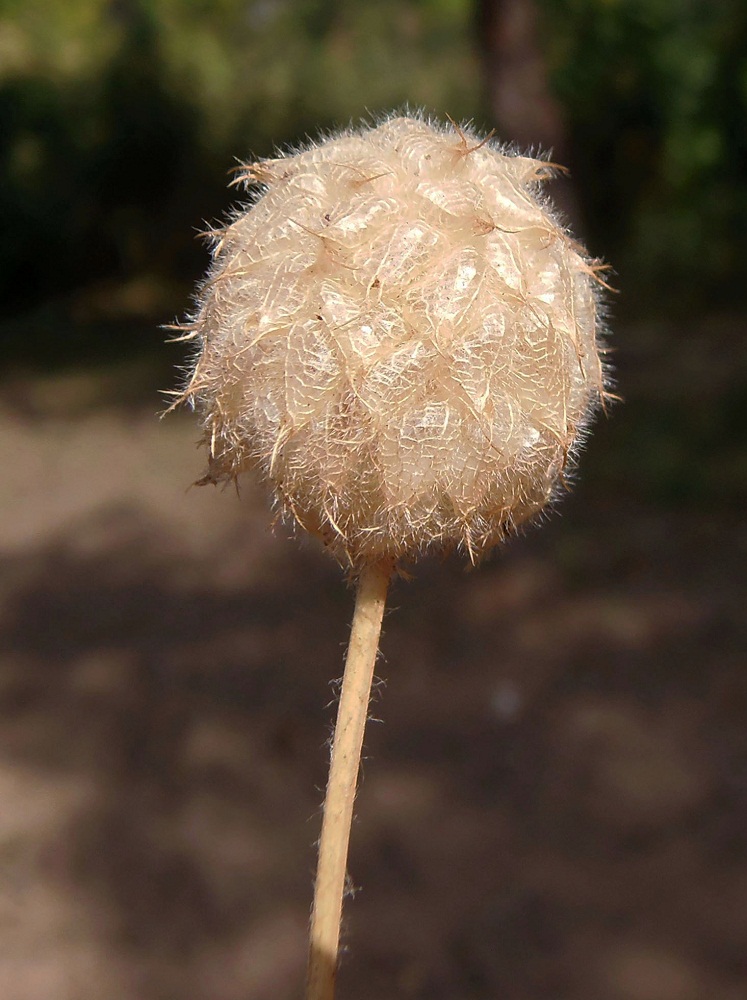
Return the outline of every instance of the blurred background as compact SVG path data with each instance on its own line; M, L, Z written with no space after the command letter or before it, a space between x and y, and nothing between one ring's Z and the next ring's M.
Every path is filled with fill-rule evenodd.
M347 910L339 997L360 1000L737 1000L747 993L747 524L747 304L747 6L738 0L194 0L0 0L0 454L0 648L0 983L4 1000L288 1000L302 996L306 927L329 732L353 597L337 570L315 550L271 532L264 500L248 481L241 494L188 488L204 467L189 413L156 419L185 354L158 329L183 313L208 256L195 234L229 207L228 172L235 162L408 102L552 154L573 172L551 192L592 250L612 263L617 294L609 303L619 390L625 401L595 428L575 491L540 531L532 530L475 573L453 561L424 563L392 593L372 723L349 864L357 893Z

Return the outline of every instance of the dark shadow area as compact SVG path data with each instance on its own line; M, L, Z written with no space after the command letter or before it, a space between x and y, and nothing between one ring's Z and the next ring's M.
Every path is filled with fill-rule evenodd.
M94 939L116 954L133 955L133 970L154 960L181 985L171 987L183 996L215 995L192 981L196 955L228 942L274 912L293 910L301 943L304 935L303 905L312 861L313 823L324 778L324 753L316 753L324 737L324 704L328 679L339 666L346 617L345 594L318 560L302 559L268 590L251 584L223 594L180 583L180 568L160 553L158 527L145 525L136 511L124 509L106 512L90 529L119 537L119 543L78 559L61 547L34 554L37 572L29 574L10 607L4 630L0 741L5 766L50 775L56 785L80 784L86 802L43 847L39 870L17 872L21 893L24 877L47 879L91 909ZM139 984L139 998L164 996L163 975ZM13 578L22 568L6 562L2 578ZM303 608L289 606L308 587Z
M359 997L643 997L736 996L745 975L747 843L745 624L743 558L727 519L699 517L662 518L648 506L611 511L588 496L559 522L509 548L503 557L471 574L452 563L423 565L413 583L395 586L372 714L387 724L371 724L351 857L352 877L363 890L348 902L344 940L356 957L342 963L340 994ZM325 759L321 745L333 711L322 712L329 680L339 673L351 599L334 570L314 554L284 549L264 571L228 585L220 577L221 549L198 561L176 557L165 527L127 506L102 512L81 532L94 540L94 550L83 556L61 542L3 562L2 581L20 580L5 611L0 709L0 771L25 775L23 801L58 797L57 818L26 833L34 849L12 866L19 894L43 887L78 912L104 969L126 969L126 982L107 993L89 971L85 996L202 999L299 996L305 962L305 927ZM229 548L249 555L258 538L236 531ZM73 914L60 918L63 943ZM703 983L690 994L677 983Z

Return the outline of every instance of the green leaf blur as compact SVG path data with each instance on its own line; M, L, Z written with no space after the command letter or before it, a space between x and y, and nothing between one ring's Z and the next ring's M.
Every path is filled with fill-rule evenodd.
M204 249L188 236L227 207L226 175L236 158L264 155L309 133L407 103L490 127L476 53L473 3L459 0L243 0L4 0L0 8L0 207L7 237L0 246L0 290L10 314L22 315L48 301L103 280L128 281L145 274L162 281L186 284L204 268ZM544 44L553 89L561 98L576 155L574 174L592 250L614 262L627 302L642 302L646 311L700 308L735 297L746 277L743 233L747 227L747 60L747 6L736 0L539 0Z

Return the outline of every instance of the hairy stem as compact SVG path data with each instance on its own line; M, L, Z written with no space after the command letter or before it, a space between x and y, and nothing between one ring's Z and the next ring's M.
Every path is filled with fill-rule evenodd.
M310 931L310 947L306 999L311 1000L333 1000L349 839L364 730L391 568L389 561L366 566L359 578L353 622L346 660L333 742L327 790L325 799Z

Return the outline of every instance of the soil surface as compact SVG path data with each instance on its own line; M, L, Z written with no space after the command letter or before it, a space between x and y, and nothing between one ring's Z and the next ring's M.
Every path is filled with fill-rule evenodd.
M0 418L0 598L2 602L0 697L0 992L4 1000L293 1000L302 996L306 927L330 728L353 598L337 568L321 553L270 530L265 501L249 482L235 492L187 488L204 467L189 414L157 421L158 401L136 402L100 376L73 375L9 384ZM456 561L426 561L391 593L352 841L339 1000L742 1000L747 994L747 574L747 528L732 508L655 503L631 490L595 487L591 478L540 531L532 531L478 570L468 572Z

